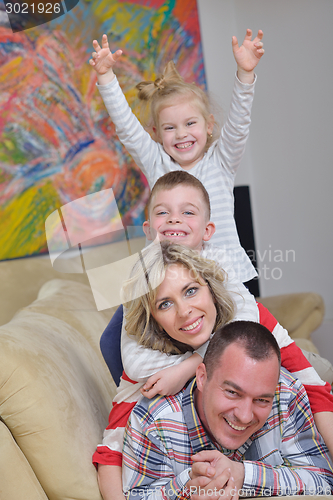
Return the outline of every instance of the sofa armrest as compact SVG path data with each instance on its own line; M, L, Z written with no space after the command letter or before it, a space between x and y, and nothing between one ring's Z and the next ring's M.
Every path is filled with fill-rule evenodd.
M1 420L0 425L0 469L1 473L0 488L0 498L8 500L48 500L29 463L17 444L6 425Z
M48 498L79 498L83 500L101 500L96 471L91 461L92 455L102 438L115 392L115 386L102 357L97 351L99 339L107 320L98 315L90 289L87 285L57 279L55 284L49 285L48 292L29 307L23 309L8 323L0 327L0 395L1 417L28 463ZM15 457L12 457L7 467L15 469ZM0 485L6 480L1 471ZM17 498L4 496L8 500Z
M320 326L323 320L325 311L324 302L321 296L316 293L297 293L280 295L262 298L261 296L256 300L261 303L272 313L282 326L288 330L289 334L293 339L298 338L303 338L310 339L311 333Z

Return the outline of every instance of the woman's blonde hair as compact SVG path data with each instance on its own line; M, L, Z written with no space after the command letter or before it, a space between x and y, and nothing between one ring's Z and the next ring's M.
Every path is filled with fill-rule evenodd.
M130 277L124 284L122 290L122 299L127 310L126 315L126 327L127 334L135 336L139 344L165 353L174 354L188 351L192 348L171 338L160 326L153 317L151 312L156 300L158 287L164 279L167 267L173 264L181 265L190 271L192 277L201 284L209 286L217 312L214 330L232 320L234 315L234 303L232 298L225 289L224 284L227 279L227 275L218 265L215 261L205 259L192 249L168 242L164 242L157 244L152 244L142 251L139 259L134 266Z
M178 72L172 60L166 66L163 73L154 81L143 81L136 85L138 92L138 96L140 100L145 101L150 112L152 123L147 124L149 128L152 126L158 128L159 124L159 114L164 108L173 104L178 97L182 97L193 102L198 108L207 124L212 114L211 104L207 95L203 90L194 83L186 83ZM213 141L217 138L219 133L218 126L214 120L214 126L213 133L207 137L206 149L207 151Z

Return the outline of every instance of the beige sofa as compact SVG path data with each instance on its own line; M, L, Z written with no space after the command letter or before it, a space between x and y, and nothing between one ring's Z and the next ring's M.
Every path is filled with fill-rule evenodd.
M100 500L95 468L91 463L91 457L106 425L115 390L115 386L99 351L99 338L111 315L96 310L89 286L78 282L61 280L50 280L41 287L37 300L20 310L10 322L0 328L1 369L0 374L0 406L1 410L0 437L0 498L4 500L75 499Z
M91 463L91 456L102 437L115 391L115 386L99 350L99 339L113 312L112 308L98 313L85 274L59 274L52 268L49 259L39 257L0 263L0 298L1 302L0 333L0 500L101 500L97 482L96 470Z

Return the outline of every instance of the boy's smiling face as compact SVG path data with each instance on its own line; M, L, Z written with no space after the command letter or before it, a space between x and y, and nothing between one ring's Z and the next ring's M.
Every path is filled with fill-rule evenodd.
M208 208L199 189L192 186L180 185L170 189L162 189L157 191L151 200L149 210L149 220L144 222L143 228L148 240L154 240L157 236L159 241L167 240L176 243L184 245L195 250L201 251L203 242L209 240L215 232L215 226L213 222L209 221Z

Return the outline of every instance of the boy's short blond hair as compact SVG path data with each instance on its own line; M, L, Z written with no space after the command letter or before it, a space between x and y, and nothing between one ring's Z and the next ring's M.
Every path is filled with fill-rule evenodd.
M210 220L211 212L210 202L208 193L201 181L195 177L184 170L177 170L168 173L160 177L156 182L152 189L147 203L148 217L150 216L151 204L153 198L159 191L170 190L181 185L192 187L196 189L201 192L203 199L205 205L207 210L207 220Z

